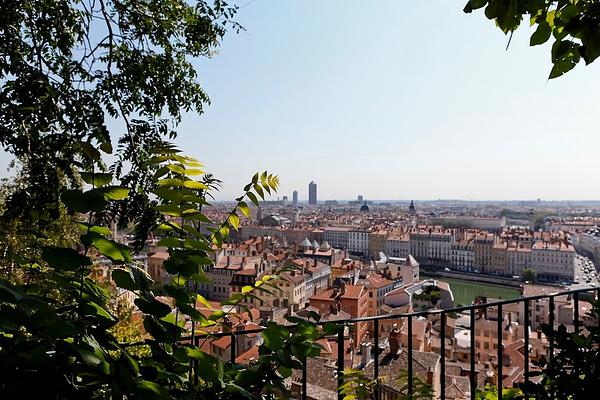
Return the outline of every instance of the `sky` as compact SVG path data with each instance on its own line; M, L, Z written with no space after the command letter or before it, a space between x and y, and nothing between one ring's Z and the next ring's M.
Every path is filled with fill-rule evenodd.
M225 182L216 199L227 200L236 197L255 171L267 170L281 176L280 197L298 190L301 201L308 198L308 182L317 181L319 200L356 198L359 193L369 200L428 199L501 200L510 199L600 199L599 173L600 61L587 67L582 64L563 77L548 82L547 77L551 67L549 45L529 47L529 37L533 30L527 22L515 33L507 52L507 37L479 12L463 14L464 0L397 1L303 0L252 0L241 5L237 18L247 31L227 35L214 58L196 62L199 79L213 101L203 115L187 114L179 127L177 143L184 152L205 162L207 169Z

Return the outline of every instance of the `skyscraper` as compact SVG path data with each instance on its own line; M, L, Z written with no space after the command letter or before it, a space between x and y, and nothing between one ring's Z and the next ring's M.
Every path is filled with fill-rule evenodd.
M318 204L317 203L317 184L313 181L312 180L309 184L309 204L314 205Z
M293 205L297 205L298 203L298 191L294 190L293 193Z

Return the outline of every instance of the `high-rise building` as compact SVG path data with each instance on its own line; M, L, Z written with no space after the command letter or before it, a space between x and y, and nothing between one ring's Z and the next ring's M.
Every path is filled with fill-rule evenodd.
M309 204L314 205L318 204L317 203L317 184L313 181L312 180L309 184Z
M296 205L298 204L298 191L294 190L293 193L293 204Z
M358 203L362 203L364 201L363 199L363 195L358 195L357 200Z

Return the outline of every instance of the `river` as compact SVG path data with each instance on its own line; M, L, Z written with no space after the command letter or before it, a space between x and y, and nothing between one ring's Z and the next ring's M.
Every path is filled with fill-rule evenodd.
M474 282L450 278L434 278L420 273L421 280L429 278L447 282L450 286L454 295L455 306L462 305L467 305L471 304L475 297L482 295L498 299L511 299L521 297L520 289L497 285Z

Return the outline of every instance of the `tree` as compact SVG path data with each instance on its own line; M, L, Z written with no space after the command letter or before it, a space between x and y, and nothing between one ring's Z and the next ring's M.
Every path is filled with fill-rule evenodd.
M30 210L47 213L47 220L57 219L60 194L63 188L80 186L79 170L110 171L119 184L130 189L130 196L106 210L111 218L119 218L123 224L133 220L141 222L157 217L149 206L148 194L152 189L153 165L145 163L166 138L173 139L182 114L189 111L201 112L209 99L197 80L197 72L191 63L195 58L212 56L227 28L241 29L233 19L237 9L221 0L191 2L184 0L41 0L3 2L0 24L0 126L0 145L22 164L23 186L8 199L9 207L22 220L31 219ZM112 154L112 164L106 165L103 155ZM137 224L144 234L151 228L145 224ZM108 120L115 128L108 130Z
M524 268L521 272L520 277L521 281L533 283L536 282L537 276L536 272L532 269L528 268Z
M565 0L469 0L464 9L466 13L485 7L485 16L496 23L499 28L506 34L512 34L521 24L524 19L528 19L536 28L530 39L530 45L534 46L544 44L553 37L553 43L551 53L552 68L549 75L549 80L558 77L573 69L583 59L586 65L591 63L600 56L600 5L597 0L581 0L577 1Z
M227 329L227 319L243 310L246 300L272 288L278 271L247 287L215 309L193 289L205 280L204 269L212 263L211 254L249 213L249 205L277 190L279 178L266 172L252 176L225 221L212 221L203 213L220 181L205 173L203 165L170 145L183 112L200 112L209 99L198 82L192 59L212 56L227 28L241 29L233 19L236 9L223 1L153 0L41 0L3 2L0 24L0 143L20 164L22 180L8 191L2 217L18 224L5 256L10 265L23 271L35 271L37 280L0 279L0 398L8 398L259 399L286 397L285 378L322 350L314 342L330 332L331 327L319 327L313 322L289 317L287 326L269 323L263 333L257 361L247 366L226 363L202 351L202 347L182 340L187 334L205 334L210 341L212 332ZM173 279L161 288L169 300L168 304L158 300L151 277L133 261L132 248L116 241L106 223L116 221L134 227L141 245L149 231L153 231L170 253L164 267ZM118 305L112 304L110 290L94 279L94 263L100 260L111 265L111 278L120 290L132 293L144 327L126 324ZM44 232L63 218L76 227L77 243L59 242ZM198 302L212 310L207 317L196 309ZM31 236L22 248L15 246L26 234ZM213 228L207 237L201 233L206 225Z
M2 179L0 183L0 276L5 278L12 282L34 282L37 276L37 267L25 269L18 266L17 264L26 260L35 258L36 242L42 239L49 244L60 246L73 246L77 243L78 235L78 228L71 220L64 206L59 207L55 219L35 218L40 212L32 211L29 219L24 220L19 217L20 212L8 207L6 201L10 198L21 202L24 194L25 179L19 172L16 176Z

